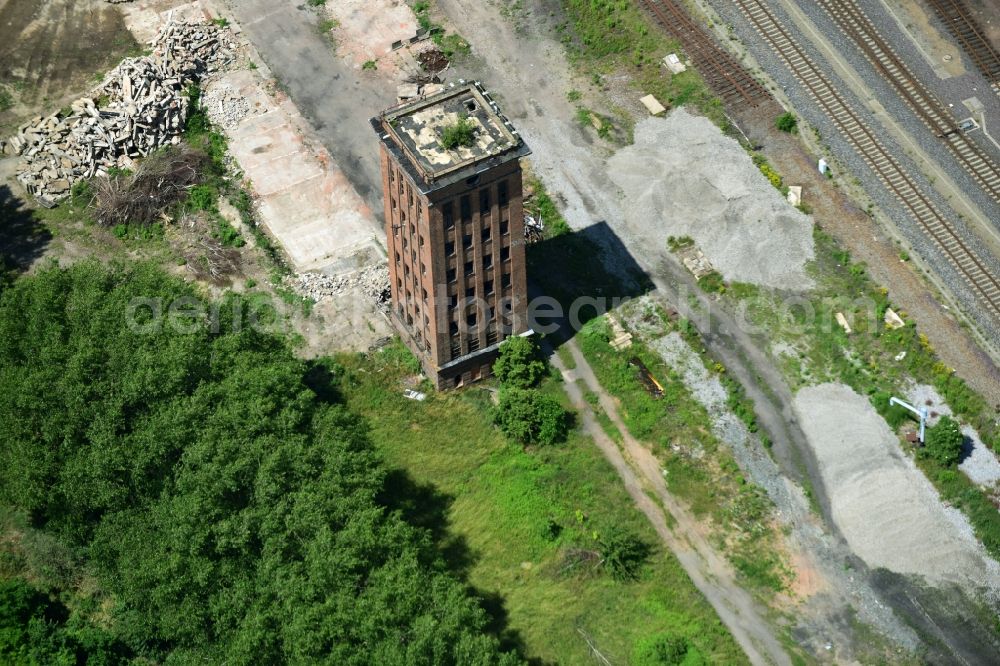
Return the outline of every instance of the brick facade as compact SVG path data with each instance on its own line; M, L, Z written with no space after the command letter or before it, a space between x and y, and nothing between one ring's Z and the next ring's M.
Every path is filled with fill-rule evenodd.
M392 299L391 316L404 341L421 360L426 373L441 389L456 386L488 375L500 341L508 336L528 332L526 273L521 171L519 157L491 164L472 164L445 183L436 182L430 186L405 164L407 155L383 141L380 149L385 212L385 223Z

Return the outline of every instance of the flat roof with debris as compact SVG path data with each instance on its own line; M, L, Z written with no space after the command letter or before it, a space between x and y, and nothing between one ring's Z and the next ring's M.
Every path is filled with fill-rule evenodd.
M495 102L478 82L450 86L439 92L404 102L371 119L371 124L387 148L396 155L424 193L437 189L508 161L527 155L530 151L516 130L500 111ZM442 131L464 118L473 125L474 140L471 146L460 145L447 150L441 143Z

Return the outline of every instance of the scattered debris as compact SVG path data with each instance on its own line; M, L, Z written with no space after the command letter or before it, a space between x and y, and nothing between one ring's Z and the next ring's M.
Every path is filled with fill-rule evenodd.
M676 53L672 53L665 56L662 60L663 64L674 74L678 74L686 70L686 66L681 61Z
M325 298L337 296L359 287L364 294L381 309L388 310L390 296L388 267L384 263L357 271L331 276L315 272L301 273L286 279L290 287L303 296L318 302Z
M905 326L905 321L894 311L890 308L887 308L884 315L884 320L886 327L894 330Z
M148 155L165 145L178 143L189 112L188 87L207 73L215 71L231 61L235 46L227 29L208 23L189 23L170 21L151 43L153 50L151 55L123 60L94 92L92 98L82 98L72 103L69 114L56 113L47 117L38 116L22 126L9 142L15 153L24 156L24 166L16 178L45 206L66 198L76 180L107 175L111 168L132 168L132 159Z
M835 315L836 320L843 329L847 334L851 334L852 330L848 323L847 319L842 312L836 312Z
M794 206L799 206L802 202L802 186L793 185L788 187L787 199L790 204Z
M207 89L201 97L201 105L214 125L229 129L235 128L243 119L250 115L252 110L248 99L237 90L228 85L216 85Z
M823 157L818 160L817 168L821 174L826 175L829 170L829 165Z
M422 51L416 55L416 59L425 71L436 74L447 69L450 63L446 55L439 48L433 47Z
M181 144L151 156L139 164L134 173L117 173L95 182L94 208L96 221L105 226L113 226L121 224L134 224L147 225L159 219L166 209L185 198L190 187L198 182L200 174L208 160L205 154Z
M649 394L655 397L662 397L664 393L663 387L655 378L639 357L633 357L629 360L629 364L636 367L640 381L644 386Z
M424 401L427 397L425 393L419 392L412 389L405 389L403 392L404 397L411 400L420 401Z
M542 240L544 232L544 224L540 218L536 218L527 213L524 213L524 226L525 242L532 243Z
M893 358L897 362L904 360L907 354L906 350L902 351Z
M665 112L666 108L658 101L654 95L650 94L643 97L639 100L647 109L651 115L656 116Z
M698 281L715 270L702 251L692 242L682 247L678 250L678 254L683 264L695 277Z
M620 351L632 345L632 335L626 331L615 317L608 315L608 319L612 334L610 344L615 351Z

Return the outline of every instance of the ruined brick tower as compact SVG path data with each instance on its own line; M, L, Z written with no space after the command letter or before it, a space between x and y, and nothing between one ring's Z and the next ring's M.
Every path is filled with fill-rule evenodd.
M485 90L477 83L447 86L443 91L399 104L370 120L379 137L392 302L391 317L405 342L421 361L426 373L441 388L458 386L488 375L501 340L528 332L524 234L520 159L531 152ZM443 135L460 122L472 131L471 143L444 148Z

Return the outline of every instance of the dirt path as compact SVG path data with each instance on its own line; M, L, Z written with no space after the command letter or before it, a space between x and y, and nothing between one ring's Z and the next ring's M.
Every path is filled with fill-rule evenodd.
M732 569L723 557L712 548L693 516L667 490L658 461L648 449L632 437L621 419L614 401L601 386L575 341L566 344L572 355L577 367L569 370L555 354L551 360L564 376L566 391L582 419L583 426L615 469L637 506L647 517L665 545L670 548L696 586L714 608L753 664L792 664L791 660L753 599L737 583ZM577 383L579 378L598 395L601 406L623 438L623 451L612 441L597 422ZM670 514L674 522L668 527L664 509ZM654 494L658 503L647 494L647 490Z

